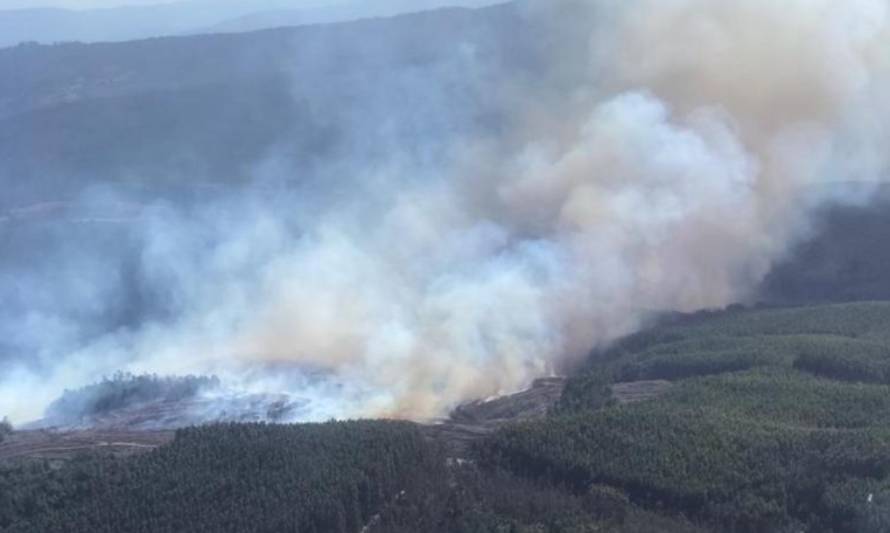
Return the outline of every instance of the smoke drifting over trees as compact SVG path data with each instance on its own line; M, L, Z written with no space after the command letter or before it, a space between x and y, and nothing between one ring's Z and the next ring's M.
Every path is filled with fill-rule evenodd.
M528 2L466 16L481 17L511 13L526 31L520 35L481 25L436 48L411 48L421 37L361 42L372 70L324 76L352 37L342 29L316 33L297 53L293 84L308 114L333 136L313 157L292 158L288 135L254 165L255 179L192 205L157 202L141 210L134 244L140 290L163 302L162 311L122 327L84 337L91 321L41 312L3 327L28 337L16 349L37 349L43 365L14 365L0 388L0 410L21 418L35 413L21 403L16 385L43 385L47 398L67 385L122 368L133 372L212 373L252 388L293 390L313 402L310 417L383 415L422 418L438 416L461 401L515 390L642 326L650 310L692 311L747 299L775 261L806 231L811 210L836 199L816 186L835 180L878 181L887 169L888 3L873 1L652 0ZM68 282L87 279L78 293L102 301L105 277L78 275ZM432 14L422 18L421 33L446 34ZM45 323L55 324L59 333L48 336Z

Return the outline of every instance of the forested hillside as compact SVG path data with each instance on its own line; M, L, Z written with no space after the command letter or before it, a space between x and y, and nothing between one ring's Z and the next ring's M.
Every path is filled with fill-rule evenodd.
M174 442L146 455L124 459L101 455L82 456L62 466L42 460L0 465L0 532L59 532L274 532L287 531L320 533L393 532L532 532L625 531L629 532L696 531L693 526L634 508L617 492L609 491L580 495L515 477L507 472L483 472L470 464L448 461L437 444L426 440L414 424L391 422L334 422L321 425L281 426L249 424L209 426L178 431Z
M362 423L334 423L312 427L249 425L211 426L180 431L173 443L153 453L124 461L101 457L78 460L59 470L41 463L3 469L0 484L0 528L5 531L61 532L128 531L302 531L311 532L358 531L385 505L405 490L419 490L427 481L443 477L444 463L413 426L405 423L366 422Z
M618 490L633 502L646 507L681 513L717 531L826 531L885 532L890 524L890 381L886 370L890 361L890 303L867 303L793 309L737 310L720 313L703 313L630 337L608 351L592 356L587 372L569 380L559 412L548 419L504 429L482 447L485 461L536 480L569 486L581 494L598 485ZM631 405L618 405L602 401L602 375L619 381L670 380L674 385L659 399Z
M605 352L592 354L587 367L569 380L559 404L546 418L512 424L476 442L466 458L451 457L436 436L411 423L357 422L290 426L225 424L179 431L173 443L145 455L124 458L95 453L63 464L32 459L6 463L0 470L0 531L151 531L480 532L701 531L782 532L786 531L879 533L890 526L890 303L878 302L779 309L740 309L671 317L659 326L623 340ZM656 397L633 403L615 402L610 391L641 380L669 382Z

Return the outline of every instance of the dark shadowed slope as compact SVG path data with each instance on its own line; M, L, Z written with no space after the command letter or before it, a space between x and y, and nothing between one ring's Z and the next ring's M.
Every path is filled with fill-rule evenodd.
M825 208L816 220L813 234L795 247L787 259L776 266L764 282L760 295L766 301L786 304L821 302L890 299L890 248L887 244L890 233L890 188L884 187L876 191L872 200L864 205L858 204Z
M0 181L5 191L3 204L17 205L77 191L97 182L160 183L234 182L253 177L263 161L273 156L310 173L314 163L344 155L357 156L366 140L393 111L407 114L396 121L404 128L405 149L427 147L458 132L498 126L500 102L486 92L486 80L521 73L535 57L516 48L506 33L524 30L528 23L512 6L474 10L455 9L327 26L272 30L243 34L171 38L109 44L29 45L0 50ZM438 94L431 94L417 84L435 81ZM405 110L390 105L395 97L413 104ZM443 98L461 105L451 108L436 107Z

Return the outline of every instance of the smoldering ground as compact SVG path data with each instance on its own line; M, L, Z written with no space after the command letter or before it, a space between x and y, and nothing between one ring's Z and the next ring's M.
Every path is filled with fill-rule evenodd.
M692 311L746 300L774 263L807 228L811 210L838 197L811 193L818 185L835 181L882 181L887 163L888 1L730 0L571 1L518 3L508 9L525 30L477 32L417 53L411 38L362 42L376 68L358 72L348 83L326 86L324 73L349 34L335 31L295 53L294 92L335 135L319 159L294 158L284 137L254 167L254 180L197 202L145 201L126 231L125 252L97 243L71 249L54 240L35 271L7 270L0 291L13 297L0 322L8 340L0 410L20 419L34 415L59 390L119 369L165 373L214 373L247 389L290 391L311 401L307 418L368 416L433 417L464 400L518 390L537 377L569 368L579 357L640 327L650 309ZM131 201L126 194L104 188L99 201ZM98 192L87 192L82 201L95 204Z

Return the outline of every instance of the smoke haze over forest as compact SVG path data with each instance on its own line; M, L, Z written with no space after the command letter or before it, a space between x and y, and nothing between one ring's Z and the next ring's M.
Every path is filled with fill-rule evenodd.
M21 149L0 153L2 184L33 170L35 179L11 188L0 212L0 232L12 253L0 265L0 411L19 421L35 418L63 390L118 371L214 375L247 391L286 391L309 401L307 418L387 416L423 419L440 416L463 401L521 390L538 377L564 372L590 352L642 327L654 311L692 311L750 301L769 270L809 231L814 210L834 202L862 202L887 171L888 15L886 1L648 0L552 0L227 37L190 37L146 43L5 50L0 65L10 70L25 53L51 63L68 51L88 65L94 53L106 61L86 79L63 78L41 99L21 96L35 74L1 83L0 135L13 135L17 119L61 129L86 120L96 128L79 140L92 149L73 159L38 130L15 139ZM180 86L151 85L154 65L139 56L138 46L195 50L206 45L202 57L222 61L229 95L212 72L186 73ZM120 135L121 124L101 118L103 109L144 109L130 98L175 99L191 125L137 110L130 118L157 127L166 145ZM236 41L264 54L220 55L208 43L224 46ZM862 182L859 195L839 195L823 185L838 181ZM184 54L170 54L157 61L185 61ZM109 159L102 146L110 150L133 158Z

